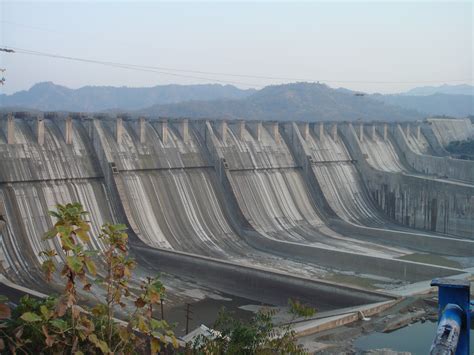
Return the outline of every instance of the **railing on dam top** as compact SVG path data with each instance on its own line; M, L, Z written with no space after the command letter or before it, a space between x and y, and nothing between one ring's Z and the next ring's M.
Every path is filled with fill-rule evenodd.
M430 355L466 355L470 354L470 320L471 316L470 303L470 282L466 280L444 279L434 279L431 284L433 286L438 286L438 325L436 335L430 351Z

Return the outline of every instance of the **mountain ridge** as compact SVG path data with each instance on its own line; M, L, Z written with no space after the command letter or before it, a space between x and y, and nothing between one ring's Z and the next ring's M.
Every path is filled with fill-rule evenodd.
M226 98L239 99L251 94L256 90L252 89L243 90L231 85L210 84L190 85L179 85L175 84L133 88L128 87L98 86L86 86L76 89L72 89L49 82L42 82L36 84L28 90L23 90L10 95L0 94L0 105L4 107L8 106L12 107L16 106L47 111L73 111L92 112L110 109L135 110L158 103L172 103L193 100L209 100L219 98Z
M154 105L146 109L140 110L136 113L147 115L154 115L158 114L169 117L212 118L238 119L243 118L253 120L275 120L284 121L289 120L304 121L328 120L332 121L359 120L414 120L424 118L422 113L393 106L365 96L359 96L331 88L324 84L314 83L294 83L290 84L268 86L243 99L237 100L216 100L204 102L193 101L180 103L160 105Z
M23 90L11 95L0 94L0 109L4 111L11 108L23 110L92 112L133 112L137 114L158 115L173 117L241 118L271 120L315 120L319 119L332 120L411 120L436 115L463 117L474 115L474 96L438 93L429 95L383 94L365 94L345 88L334 89L324 84L304 82L267 86L260 90L250 89L245 90L229 85L212 84L190 85L161 85L150 87L141 87L86 86L76 89L69 88L49 82L36 83L30 90ZM443 85L444 90L454 92L460 88L465 90L470 85L459 85L455 86Z
M437 94L456 95L469 95L474 96L474 85L463 84L453 85L444 84L439 86L429 86L417 87L409 90L400 94L400 95L417 96L425 96Z

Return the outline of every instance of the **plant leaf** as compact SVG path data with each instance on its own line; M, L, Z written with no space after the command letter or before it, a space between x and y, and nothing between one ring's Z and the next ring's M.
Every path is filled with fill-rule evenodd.
M83 243L87 243L90 242L90 238L87 232L87 231L82 228L80 228L75 230L76 235L78 236Z
M89 341L91 341L95 346L101 350L103 354L107 354L110 353L110 350L106 342L102 340L98 339L98 337L94 334L90 334L88 337Z
M46 306L45 305L41 305L40 307L40 311L44 319L49 319L50 317L50 312Z
M161 349L160 343L158 339L156 338L152 338L151 341L151 345L150 343L151 349L151 353L153 354L157 354Z
M22 314L21 319L29 323L41 321L42 319L40 316L32 312L26 312Z
M89 272L92 276L95 276L97 273L96 265L95 265L94 261L89 258L85 258L84 262Z
M79 273L81 272L83 267L83 263L80 257L74 256L67 256L66 258L66 262L69 268L75 272L75 273Z
M54 326L56 328L62 332L63 332L67 329L68 325L68 324L65 320L59 319L54 319L50 321L50 324Z

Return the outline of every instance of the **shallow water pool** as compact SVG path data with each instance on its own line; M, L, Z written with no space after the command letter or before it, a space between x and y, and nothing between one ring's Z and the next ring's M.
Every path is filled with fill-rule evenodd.
M394 331L390 333L380 333L376 332L359 338L354 342L354 348L359 351L384 348L399 351L410 352L415 355L423 355L428 354L436 332L437 323L428 321L424 323L419 322L403 328ZM470 345L471 351L474 351L474 332L471 328Z

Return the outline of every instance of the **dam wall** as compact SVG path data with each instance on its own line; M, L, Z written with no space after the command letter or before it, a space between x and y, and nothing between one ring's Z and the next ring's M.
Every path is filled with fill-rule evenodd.
M0 269L3 275L15 282L34 289L47 291L51 288L43 282L38 251L47 248L57 248L59 263L63 256L57 244L52 241L41 241L42 234L51 227L53 222L47 213L55 204L80 201L91 214L92 236L99 235L98 226L106 222L115 222L120 207L115 206L121 199L112 195L129 194L131 189L126 180L121 187L116 182L122 180L122 175L130 174L137 165L138 180L147 180L146 173L154 174L161 170L177 172L180 177L183 166L189 166L191 172L201 169L209 169L207 161L198 159L191 148L190 155L170 154L171 159L157 163L146 156L146 149L153 147L137 147L144 150L145 158L140 161L128 153L132 147L113 147L115 143L123 145L132 134L133 123L121 122L119 130L114 129L116 122L103 122L87 119L62 120L55 118L44 118L44 140L38 140L28 122L15 120L15 130L9 129L10 142L3 141L0 145L3 178L0 183L1 229ZM221 262L216 259L181 254L172 250L164 251L157 247L156 252L162 254L156 264L156 254L149 256L147 261L153 268L179 274L185 264L189 277L235 294L239 291L256 300L276 299L268 296L270 291L256 290L258 285L278 288L280 300L293 296L311 300L317 304L317 297L326 298L329 303L321 306L329 309L339 306L365 303L390 297L363 291L355 291L353 298L348 291L353 289L320 282L309 287L293 280L295 276L274 273L263 270L256 272L250 261L246 270L241 266L231 266L236 270L225 272ZM243 257L248 258L248 249L238 250L232 242L227 242L225 233L231 233L230 228L221 235L222 250L232 250ZM202 236L203 232L199 231L185 232L178 241L182 248L196 251L187 239L195 235ZM206 194L217 182L210 177L207 188L200 178L191 188L197 195L201 187ZM170 212L185 211L187 207L174 206L169 200L164 209L175 208ZM198 245L205 254L214 247L204 240ZM90 248L102 249L101 240L92 237ZM216 222L224 228L222 217L211 216L205 219ZM224 275L230 278L220 288L217 280ZM3 167L14 166L17 159L20 169L4 171ZM346 294L334 302L329 295L335 293ZM155 238L156 231L138 230L143 237L147 232ZM173 197L182 195L182 190L174 190L169 193ZM136 204L128 200L129 212ZM169 186L165 185L158 190L166 192ZM254 260L263 259L258 252ZM146 215L152 209L139 211ZM63 124L66 128L62 130L56 126ZM192 204L192 198L188 196L187 203ZM200 171L196 174L206 176L205 172ZM0 120L0 127L5 127L4 122ZM184 228L189 227L189 222L185 222ZM154 134L152 130L148 130L149 136ZM213 281L206 275L214 275ZM196 169L196 162L202 164ZM152 239L158 245L160 240ZM147 253L152 249L147 245ZM140 249L132 249L135 254ZM219 255L222 260L227 255ZM138 222L134 225L143 228ZM277 260L271 262L283 264ZM178 146L181 139L177 139Z
M425 121L427 121L441 146L446 147L450 142L455 141L460 141L469 139L474 137L474 126L469 118L458 119L438 118L429 118Z
M260 212L258 218L260 224L254 222L257 218L251 218L254 213L247 205L251 203L251 196L240 200L237 196L237 205L244 205L243 215L248 216L251 224L253 222L257 232L246 236L247 243L258 249L269 251L287 257L343 270L375 274L379 276L387 276L395 278L408 279L412 281L426 278L430 274L445 272L449 274L458 272L451 270L441 271L436 267L431 266L424 270L417 265L398 260L388 259L377 257L377 251L372 251L372 255L365 255L337 250L314 245L305 245L307 241L303 229L297 229L293 226L287 232L286 238L281 238L275 231L276 227L270 228L263 224L267 221L271 222L273 213L277 212L274 205L271 213L265 206L259 205L254 209ZM226 144L224 155L229 154L233 159L226 159L226 163L237 162L241 165L235 168L229 163L227 177L228 185L232 190L227 192L227 196L238 195L242 189L239 182L232 184L231 180L236 178L231 173L245 171L245 175L251 175L258 174L263 164L265 172L274 169L280 172L281 166L277 165L272 168L271 159L245 159L249 151L267 152L267 154L273 149L287 157L286 164L294 167L297 162L289 160L288 151L281 140L277 143L282 146L274 147L271 138L267 136L266 146L260 146L260 150L255 148L264 144L266 132L262 130L260 134L260 141L256 141L249 135L245 144L253 145L253 149L245 147L243 141L233 145L223 141L215 143L221 146ZM264 197L259 198L260 203L266 203L270 205L277 199L274 195L267 203ZM466 255L465 244L458 246L457 254ZM240 159L237 151L232 151L230 147L238 147L244 151ZM292 128L284 130L299 133L294 123ZM264 185L260 185L262 190L269 189ZM448 247L447 243L443 241L443 247ZM313 233L317 234L319 230L315 228ZM259 191L253 191L252 194L257 195ZM294 235L299 232L299 239ZM302 183L293 181L294 185ZM426 246L431 243L423 241ZM243 160L248 164L242 165ZM441 246L434 243L436 248ZM256 163L253 167L250 162ZM379 266L373 269L374 264ZM285 185L279 190L281 192ZM225 136L230 136L231 132ZM300 144L301 152L303 148ZM270 187L273 182L269 182ZM278 222L277 217L273 217ZM370 250L368 245L366 250ZM468 255L473 255L471 251Z
M52 217L48 215L48 210L54 209L56 204L77 201L83 204L86 210L90 211L93 224L92 234L99 235L98 227L107 221L115 222L115 215L102 179L102 174L89 143L87 131L81 121L58 117L54 115L46 115L39 118L24 116L16 117L12 116L0 118L0 200L4 224L1 233L0 256L2 273L15 282L38 289L45 289L40 266L42 259L38 254L41 250L54 249L58 252L57 262L61 262L63 255L58 244L51 240L42 242L43 233L52 227L53 222ZM92 238L88 248L100 249L104 246L98 238Z
M380 227L374 227L370 225L359 224L350 220L344 213L338 214L334 212L340 210L337 201L355 200L365 196L367 209L376 216L379 212L375 206L368 201L371 197L365 191L362 180L357 183L362 185L355 191L350 189L353 182L344 184L330 185L327 178L320 172L326 164L326 169L335 168L338 164L348 168L348 164L354 164L355 160L351 160L346 151L335 148L329 150L338 153L324 157L319 153L328 151L327 141L332 141L331 145L337 140L340 146L344 144L342 138L338 138L337 124L326 124L330 131L325 130L324 123L317 124L309 130L315 134L307 135L306 141L300 133L297 123L286 125L286 136L295 153L300 155L300 161L307 157L304 169L307 182L311 188L311 192L314 196L313 200L321 206L320 210L324 210L328 218L326 222L330 227L344 235L349 235L353 238L381 242L391 245L403 246L425 252L442 253L446 252L451 255L470 256L474 251L472 243L463 240L429 235L409 231L397 230L397 226L391 226L391 220L385 220L385 225ZM336 196L349 184L345 197L340 200L332 198ZM335 179L339 171L333 170L328 178ZM342 178L350 176L347 170L343 170ZM326 200L322 185L326 192L327 200ZM371 129L371 134L375 135L375 131ZM357 191L363 191L363 195ZM331 206L335 206L334 211Z
M316 130L307 123L287 124L272 122L211 121L131 119L124 115L118 116L45 115L40 117L1 117L0 122L0 266L2 273L15 282L42 290L39 251L49 246L58 250L58 263L63 256L54 241L42 242L41 236L54 222L47 213L55 204L78 201L91 213L94 237L99 234L98 227L106 222L127 222L130 227L132 251L152 269L179 275L183 272L210 287L218 287L218 276L226 275L221 288L230 293L242 292L253 299L270 299L270 290L257 291L259 286L282 290L281 299L297 294L310 299L321 288L321 297L329 299L337 286L319 280L306 288L300 278L317 278L331 272L347 271L409 281L417 281L456 274L459 270L395 259L416 250L437 251L443 241L437 238L434 243L384 243L394 231L382 231L387 225L387 218L379 209L338 133L338 127L327 127L317 132L329 138L319 143ZM459 241L453 238L452 247L443 250L450 255L465 255ZM89 247L99 249L103 247L99 238L93 238ZM350 300L345 295L340 302L363 302L361 291L361 298ZM373 300L369 294L364 302Z
M420 151L420 150L413 149L417 153L424 154L428 154L436 156L447 156L450 154L441 143L434 133L430 123L426 121L420 125L421 129L421 136L425 139L429 146L428 148Z
M23 181L28 182L77 178L100 178L101 174L98 168L92 151L86 142L87 133L81 123L75 120L68 134L72 143L65 144L66 126L72 119L51 116L51 118L17 117L8 118L13 124L8 125L5 118L2 119L0 131L1 159L0 179L2 183ZM41 121L42 128L42 144L38 144L37 127ZM11 137L9 145L7 137ZM75 163L71 163L73 158Z
M470 183L474 183L474 162L468 160L454 159L450 157L441 157L429 155L423 155L415 153L411 148L407 141L406 132L403 132L401 125L395 125L393 128L393 137L403 153L403 156L411 167L418 172L428 175L432 175L441 178L447 178L455 180L464 181Z
M471 185L446 181L441 181L427 177L403 174L403 172L388 172L375 169L367 163L366 157L360 148L355 131L351 124L342 127L344 138L350 149L353 156L357 161L357 167L364 179L365 184L373 199L389 218L401 224L417 229L452 235L461 238L474 239L474 226L473 222L474 212L474 192Z

